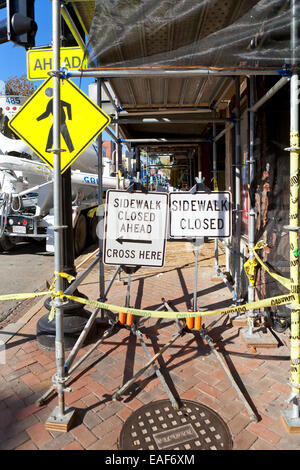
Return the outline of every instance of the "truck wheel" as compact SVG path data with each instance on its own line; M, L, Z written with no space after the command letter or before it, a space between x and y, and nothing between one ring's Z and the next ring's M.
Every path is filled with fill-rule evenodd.
M10 238L5 235L3 235L0 239L0 245L1 251L8 251L15 245L10 239Z
M94 244L97 242L98 238L96 230L97 229L98 221L98 217L94 215L90 220L89 227L89 238L92 244Z
M80 214L74 229L74 247L75 257L79 256L80 254L84 249L86 244L87 232L87 226L86 219L84 215Z

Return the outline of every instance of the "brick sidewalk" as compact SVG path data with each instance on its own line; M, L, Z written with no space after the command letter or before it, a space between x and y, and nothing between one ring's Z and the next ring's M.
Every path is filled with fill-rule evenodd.
M78 408L78 415L72 429L67 433L50 432L45 429L45 422L58 401L56 397L42 407L37 407L35 401L50 387L52 375L56 372L54 353L40 350L35 339L37 320L47 312L43 308L6 344L6 364L0 366L0 434L1 450L58 449L70 450L95 449L114 450L123 424L133 411L147 403L167 397L152 368L136 381L135 385L124 394L121 401L111 401L112 394L147 362L144 351L136 337L127 330L122 329L104 341L76 371L72 377L71 392L65 394L66 404ZM197 335L189 333L178 339L165 353L163 371L172 388L180 398L193 400L208 406L217 412L227 423L231 432L235 449L242 450L285 450L300 449L300 434L288 434L282 422L281 411L289 407L284 400L290 395L289 378L289 332L280 335L281 346L276 349L260 349L254 354L247 348L240 335L240 328L233 326L227 316L221 319L210 333L218 350L222 354L249 402L260 417L259 423L251 422L243 403L232 386L215 356ZM177 310L186 310L192 308L194 273L194 266L188 264L178 268L170 267L162 273L144 274L137 272L133 277L131 295L131 306L153 309L160 305L162 296L171 301ZM215 279L211 261L202 264L199 274L198 304L211 310L231 305L232 297L223 282ZM177 328L170 320L153 320L141 328L147 346L154 353L169 340ZM94 269L79 290L91 299L97 299L98 283L98 270ZM120 305L124 304L126 288L119 280L113 285L107 301ZM213 319L209 317L203 321L208 325ZM83 355L87 348L82 348L79 355Z

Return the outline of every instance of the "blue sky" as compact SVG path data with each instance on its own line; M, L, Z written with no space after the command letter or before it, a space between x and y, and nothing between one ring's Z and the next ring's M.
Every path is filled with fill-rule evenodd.
M26 75L26 52L25 48L18 46L11 42L0 44L0 80L7 81L8 78L12 76L19 76L25 73ZM41 46L50 45L52 40L52 2L49 0L35 0L35 17L38 27L35 39L35 46ZM80 81L76 79L74 82L86 93L88 93L88 84L95 80L90 78L85 78ZM0 20L6 17L6 8L0 10ZM42 82L34 81L35 85L40 86Z

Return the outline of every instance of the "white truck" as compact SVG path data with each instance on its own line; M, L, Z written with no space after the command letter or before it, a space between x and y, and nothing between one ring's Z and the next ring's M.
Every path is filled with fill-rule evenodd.
M52 170L36 156L26 143L13 136L7 125L8 120L14 115L28 98L20 96L11 96L2 95L0 99L0 132L0 251L9 250L18 242L30 239L40 240L46 238L46 251L53 252L53 226L54 222L53 205L53 177ZM95 142L86 148L73 164L71 172L72 194L72 217L73 223L75 256L81 253L87 242L95 242L97 238L96 234L97 218L95 211L90 210L98 206L97 147ZM118 176L110 173L110 162L109 158L104 158L102 170L103 174L103 192L110 188L115 188ZM121 189L129 186L129 181L122 178L120 182Z

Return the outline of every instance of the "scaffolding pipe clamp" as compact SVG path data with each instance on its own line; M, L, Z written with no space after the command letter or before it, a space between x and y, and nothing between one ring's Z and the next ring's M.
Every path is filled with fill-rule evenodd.
M300 147L295 147L297 146L293 147L284 148L285 151L292 152L298 152L299 154L300 150Z
M52 70L48 71L47 73L50 77L65 78L67 78L63 76L65 76L65 73L62 68L61 70L56 71Z

